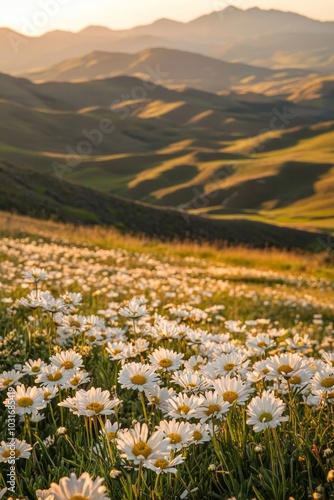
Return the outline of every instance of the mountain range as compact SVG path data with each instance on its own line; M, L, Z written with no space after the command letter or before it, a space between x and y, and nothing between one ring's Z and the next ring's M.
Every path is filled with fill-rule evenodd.
M298 68L326 72L333 71L334 63L333 53L334 43L333 29L334 23L315 21L294 13L254 8L246 10L229 7L222 11L218 11L201 17L187 23L178 22L167 19L161 19L149 25L126 30L113 30L103 27L91 26L76 33L56 30L37 37L22 35L6 28L0 29L0 43L2 50L0 56L0 71L16 75L20 75L50 67L65 60L84 56L95 51L131 53L137 53L145 49L161 47L193 52L229 61L269 67L274 69L285 68Z

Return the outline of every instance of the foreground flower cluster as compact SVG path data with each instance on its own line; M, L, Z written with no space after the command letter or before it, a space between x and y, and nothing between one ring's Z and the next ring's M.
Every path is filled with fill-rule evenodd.
M90 500L150 498L160 499L191 498L283 499L326 498L333 494L334 444L334 351L331 301L325 302L324 294L331 298L331 283L238 269L209 266L200 261L178 264L120 250L112 251L71 248L57 244L32 244L27 241L3 240L9 279L2 286L6 330L2 342L5 369L0 374L0 388L3 404L9 415L14 403L16 417L15 440L0 442L0 461L4 488L6 469L12 463L13 441L16 465L19 471L15 493L20 498L56 500ZM243 278L254 281L253 288L242 283ZM10 259L19 258L22 264L14 267ZM266 318L256 313L271 310ZM52 470L53 483L46 481ZM309 293L297 292L303 286ZM2 436L7 433L4 421Z

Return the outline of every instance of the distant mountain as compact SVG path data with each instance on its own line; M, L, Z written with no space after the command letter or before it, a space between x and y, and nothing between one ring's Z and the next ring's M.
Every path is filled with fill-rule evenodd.
M188 51L250 64L269 64L273 67L292 67L297 60L299 39L305 39L308 35L313 36L317 49L320 55L315 61L305 53L311 48L302 48L303 68L311 69L326 68L327 60L332 57L328 52L332 47L334 23L316 21L296 14L274 10L261 10L256 8L245 10L229 7L223 11L215 12L186 23L162 19L146 26L141 26L128 30L112 30L102 27L89 27L77 33L54 31L39 37L24 36L7 29L0 29L0 44L2 48L0 55L0 71L13 74L20 74L40 70L70 58L81 57L94 51L136 53L147 48L162 47ZM255 48L261 46L261 38L265 41L267 36L269 49L264 48L266 52L260 61ZM281 45L286 46L284 60L280 62ZM291 34L298 38L296 50ZM292 42L291 47L286 45L286 35ZM324 58L323 62L319 61L320 56ZM314 35L319 36L318 42Z
M94 52L83 57L64 61L44 71L27 74L26 77L37 82L53 81L62 82L72 82L96 79L103 79L122 75L135 76L140 78L154 80L156 72L162 71L161 82L164 86L173 87L190 87L211 92L230 90L237 86L239 89L245 83L254 85L260 82L276 81L276 83L306 76L307 72L301 70L275 71L243 64L225 62L206 56L182 51L160 48L155 48L132 54L100 52Z

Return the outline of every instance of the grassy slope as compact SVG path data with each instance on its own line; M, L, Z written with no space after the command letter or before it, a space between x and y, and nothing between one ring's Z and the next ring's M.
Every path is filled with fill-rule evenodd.
M27 236L35 238L39 236L52 239L57 235L57 239L70 243L96 245L102 248L123 248L129 251L155 254L177 259L198 258L207 260L213 263L217 262L241 266L246 268L279 271L286 271L303 275L334 279L333 255L330 249L324 249L316 254L297 250L288 252L272 248L264 250L258 249L252 249L243 246L225 247L205 243L201 244L189 241L185 242L175 241L171 243L152 238L148 238L143 236L125 235L115 228L109 228L98 226L75 225L47 220L38 220L31 217L23 216L6 212L0 212L0 235L5 236Z

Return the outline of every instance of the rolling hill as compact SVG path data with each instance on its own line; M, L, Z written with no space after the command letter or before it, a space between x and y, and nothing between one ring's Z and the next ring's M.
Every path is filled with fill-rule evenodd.
M308 72L301 70L274 71L266 68L256 67L244 64L224 62L210 57L184 51L161 48L153 48L134 54L99 52L94 52L80 58L76 58L64 61L44 71L28 73L25 77L38 83L50 81L65 82L74 82L108 78L122 75L133 76L145 79L149 79L161 73L161 82L165 87L176 88L190 87L210 92L226 91L235 88L248 90L249 86L255 86L260 83L266 83L275 82L275 84L286 85L297 80L306 79Z
M330 232L334 231L333 208L334 177L333 168L334 111L329 110L326 101L322 107L323 87L318 88L319 104L292 95L286 100L254 94L225 93L220 95L189 88L173 90L132 77L119 77L75 83L55 82L36 84L24 79L0 74L0 154L2 160L30 179L34 171L38 179L58 180L105 195L116 195L162 207L177 207L192 213L226 221L232 217L309 228L321 228ZM86 216L92 212L88 206Z
M219 244L244 244L250 247L267 248L273 247L290 249L297 248L312 250L319 250L319 243L327 237L322 233L310 232L257 222L240 220L232 221L221 221L184 213L179 210L161 209L137 202L133 202L108 194L102 194L90 189L70 184L66 182L52 179L50 176L27 171L23 172L7 162L0 162L0 210L14 211L22 214L81 224L89 224L112 225L121 231L158 238L163 241L179 239L200 242L215 242Z

